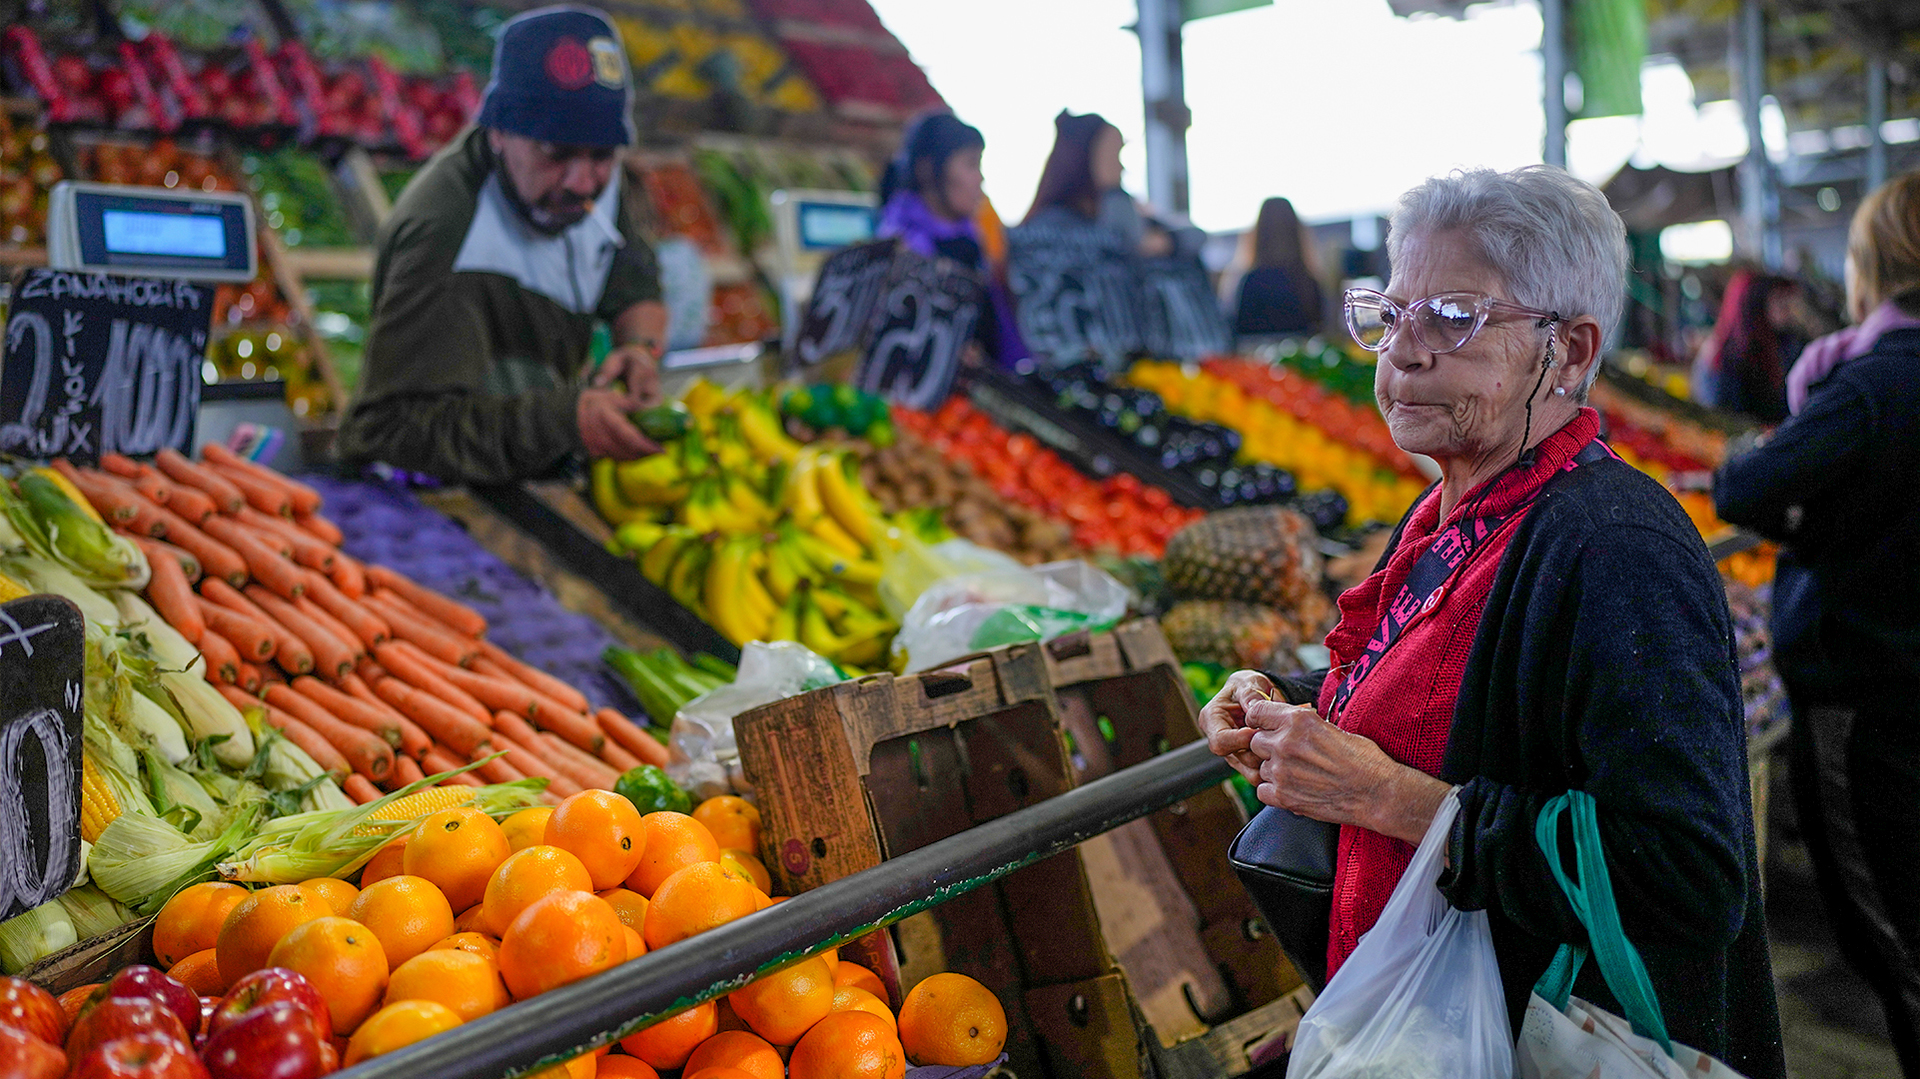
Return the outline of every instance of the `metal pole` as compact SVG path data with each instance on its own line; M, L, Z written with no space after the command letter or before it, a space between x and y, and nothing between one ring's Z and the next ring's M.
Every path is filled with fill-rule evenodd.
M1866 75L1866 113L1869 138L1866 157L1866 190L1871 191L1883 185L1888 178L1888 156L1882 128L1887 119L1887 63L1884 55L1876 55L1869 58Z
M1782 263L1778 197L1776 178L1766 152L1761 129L1761 110L1765 89L1765 63L1766 51L1764 13L1761 0L1742 0L1732 28L1739 61L1737 68L1743 120L1749 139L1749 149L1741 167L1742 213L1748 253L1759 257L1766 269L1777 270Z
M1185 134L1192 117L1184 101L1181 0L1138 0L1138 19L1136 27L1142 50L1142 77L1147 159L1148 200L1163 212L1185 215L1189 209L1188 168Z
M638 1028L739 988L751 979L913 915L1225 781L1231 770L1199 740L1153 759L797 896L769 909L470 1022L442 1034L337 1073L340 1079L497 1079L572 1058Z
M1565 0L1540 0L1543 26L1541 48L1543 67L1543 100L1545 123L1543 162L1562 167L1566 166L1568 112L1566 105L1566 78L1568 71L1565 22Z

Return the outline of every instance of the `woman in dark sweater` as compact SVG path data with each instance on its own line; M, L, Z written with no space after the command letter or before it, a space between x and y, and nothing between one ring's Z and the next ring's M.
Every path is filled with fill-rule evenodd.
M1848 257L1849 308L1858 326L1809 345L1809 362L1840 363L1812 386L1802 406L1757 449L1723 464L1713 489L1719 515L1784 544L1772 592L1773 658L1792 701L1791 774L1795 803L1823 895L1843 950L1882 997L1893 1043L1907 1077L1920 1077L1920 704L1920 474L1920 249L1920 174L1908 174L1869 194L1852 220Z
M1443 478L1409 510L1374 575L1340 598L1341 623L1326 640L1335 666L1303 681L1238 671L1202 714L1209 743L1249 778L1263 802L1341 825L1327 953L1330 977L1378 917L1428 824L1452 787L1462 801L1440 887L1458 909L1487 910L1515 1030L1534 984L1561 943L1587 939L1533 838L1541 805L1571 788L1594 797L1624 929L1642 952L1673 1038L1718 1057L1751 1079L1785 1076L1760 894L1733 639L1723 588L1701 540L1670 494L1597 443L1598 415L1584 405L1608 329L1619 322L1626 257L1623 225L1597 190L1552 167L1536 166L1505 174L1479 170L1429 180L1403 197L1388 240L1394 275L1387 295L1354 289L1344 301L1350 331L1379 355L1375 395L1398 445L1440 461ZM1623 1010L1589 963L1574 993L1618 1014Z

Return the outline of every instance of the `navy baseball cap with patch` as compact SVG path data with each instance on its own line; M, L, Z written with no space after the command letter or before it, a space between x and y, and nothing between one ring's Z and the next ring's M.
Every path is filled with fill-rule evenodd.
M630 118L631 83L626 56L617 31L604 12L581 6L554 6L528 11L506 22L500 29L492 75L477 119L478 125L559 145L605 147L628 145L635 140Z

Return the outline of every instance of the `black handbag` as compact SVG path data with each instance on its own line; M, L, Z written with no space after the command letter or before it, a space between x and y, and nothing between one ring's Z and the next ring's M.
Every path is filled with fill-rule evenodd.
M1229 850L1230 863L1284 952L1316 994L1325 986L1331 906L1339 827L1269 805L1256 814L1237 836Z

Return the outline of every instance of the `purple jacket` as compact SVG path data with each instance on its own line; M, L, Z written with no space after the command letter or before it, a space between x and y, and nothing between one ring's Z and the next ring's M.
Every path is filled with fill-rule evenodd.
M916 191L899 191L882 208L876 235L880 238L899 238L913 251L929 258L942 256L940 246L943 241L963 240L971 242L975 253L983 251L979 235L972 219L950 220L933 213ZM995 359L1002 368L1011 368L1015 362L1029 355L1015 323L1011 301L1003 282L980 254L976 254L972 267L985 275L996 324Z

